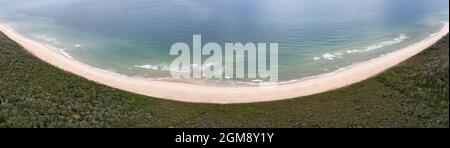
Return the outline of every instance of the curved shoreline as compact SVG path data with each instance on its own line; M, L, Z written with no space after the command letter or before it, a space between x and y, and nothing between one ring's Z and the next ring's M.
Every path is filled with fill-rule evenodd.
M231 103L242 103L259 102L279 100L311 95L328 91L340 88L365 80L378 74L421 52L429 47L439 40L449 32L449 26L447 22L441 30L434 35L426 38L426 39L372 60L350 66L342 70L332 73L326 74L292 83L270 87L246 86L227 87L213 86L173 82L138 79L121 75L116 75L100 70L66 57L53 51L44 45L20 35L7 26L0 24L0 31L13 40L22 46L29 52L40 59L48 63L66 71L85 78L89 80L115 88L143 95L160 98L185 102L226 104Z

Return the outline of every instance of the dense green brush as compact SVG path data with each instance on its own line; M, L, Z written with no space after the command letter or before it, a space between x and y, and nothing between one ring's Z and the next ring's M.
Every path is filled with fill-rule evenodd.
M137 95L100 85L63 71L41 61L25 51L17 44L0 33L0 127L449 127L449 109L448 36L432 47L398 66L378 76L357 84L341 89L313 96L281 101L260 103L227 105L197 104L177 102L158 99Z

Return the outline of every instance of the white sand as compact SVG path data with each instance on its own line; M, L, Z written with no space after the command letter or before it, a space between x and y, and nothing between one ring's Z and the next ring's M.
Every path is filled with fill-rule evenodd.
M37 57L46 62L59 68L90 80L112 87L131 92L148 96L186 102L209 103L221 103L219 104L257 102L279 100L311 95L328 91L347 86L364 80L374 76L394 66L426 49L439 40L448 33L449 27L448 22L438 33L419 42L372 60L350 66L342 70L333 73L321 75L310 79L302 80L297 82L269 88L254 86L239 86L233 87L213 86L152 80L144 80L121 75L117 75L97 69L59 54L42 44L22 36L6 25L0 25L0 30L13 40L20 44L28 51Z

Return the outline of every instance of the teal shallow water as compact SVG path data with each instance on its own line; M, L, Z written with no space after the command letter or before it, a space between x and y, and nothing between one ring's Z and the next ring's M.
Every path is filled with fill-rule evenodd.
M449 16L448 0L369 0L365 1L357 0L226 0L219 1L201 0L64 0L57 1L47 0L36 1L31 0L0 0L0 22L10 25L18 32L32 39L39 41L72 58L95 67L118 73L136 77L153 78L162 78L169 77L168 66L175 57L169 55L170 46L178 41L192 44L192 34L201 34L204 42L216 42L222 45L226 42L279 42L279 77L281 81L289 81L334 71L352 64L369 60L424 39L439 30L444 22L448 22ZM249 82L256 80L237 80Z

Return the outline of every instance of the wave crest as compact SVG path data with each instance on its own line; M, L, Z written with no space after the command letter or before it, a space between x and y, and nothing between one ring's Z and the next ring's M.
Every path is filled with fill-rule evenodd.
M391 40L388 40L384 41L374 44L368 46L362 49L354 49L346 50L345 52L346 54L361 53L367 52L385 47L400 43L410 38L410 37L405 34L406 33L400 33L399 36ZM313 56L313 60L319 60L324 59L329 60L333 60L337 58L342 58L342 57L344 53L338 52L336 53L326 53L319 57L318 56L314 57Z

